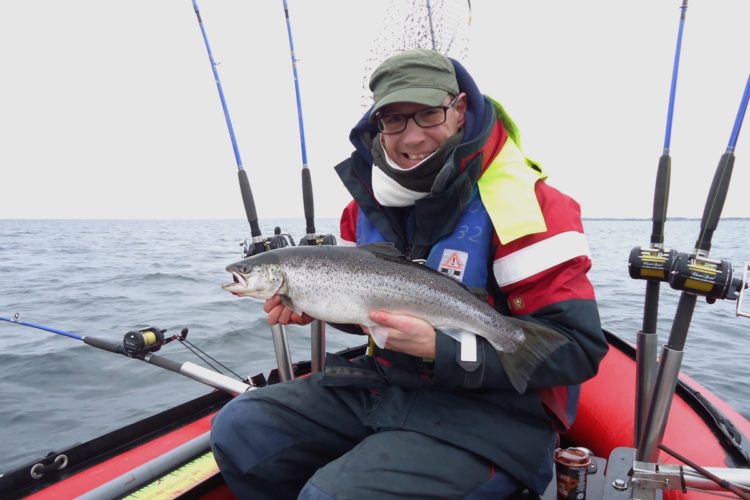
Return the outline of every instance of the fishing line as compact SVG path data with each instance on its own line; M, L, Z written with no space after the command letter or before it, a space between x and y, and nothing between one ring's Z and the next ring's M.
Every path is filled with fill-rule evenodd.
M431 0L426 0L426 5L428 17L429 25L430 38L431 42L431 47L433 51L436 50L435 34L432 16L431 4Z
M471 25L471 2L466 0L390 0L383 8L383 16L370 47L369 55L366 60L362 78L360 107L363 113L372 106L372 96L368 85L370 76L376 67L385 59L395 53L415 48L431 49L461 62L467 58L469 50L469 29Z
M750 500L750 494L745 487L730 482L717 476L708 470L672 449L661 443L658 447L670 455L684 463L708 479L712 481L722 488L732 492L744 500ZM706 491L704 490L695 488L696 491Z
M216 371L222 373L216 368L208 361L202 356L204 356L208 358L226 370L231 373L240 380L244 380L241 376L219 361L195 345L183 338L182 339L178 338L181 344L187 348L191 352L195 355L210 367Z

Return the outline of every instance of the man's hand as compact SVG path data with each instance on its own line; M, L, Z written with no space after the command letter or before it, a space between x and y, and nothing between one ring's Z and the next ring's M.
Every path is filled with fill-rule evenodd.
M388 327L388 333L385 348L418 357L434 359L436 350L436 333L433 327L424 320L408 315L390 313L383 311L370 311L369 318L382 327Z
M296 313L282 304L280 296L276 295L267 300L264 305L263 308L267 315L267 322L272 325L277 324L288 325L286 324L306 325L313 321L313 318L304 313L300 315Z

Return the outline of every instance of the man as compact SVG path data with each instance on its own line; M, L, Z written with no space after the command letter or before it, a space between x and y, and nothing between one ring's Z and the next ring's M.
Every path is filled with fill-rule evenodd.
M515 391L489 343L477 336L466 340L466 347L417 318L373 310L371 320L390 329L383 349L370 342L368 355L350 362L329 354L325 372L244 394L227 405L213 421L212 446L224 476L235 493L244 498L404 498L504 498L526 488L542 493L552 477L552 456L559 432L573 423L579 384L594 375L608 347L602 335L593 289L585 274L591 266L577 203L546 184L541 168L522 155L517 127L498 103L482 95L462 65L430 50L415 49L391 56L375 70L369 83L376 103L349 135L356 152L335 168L354 199L345 210L341 222L341 243L358 245L390 241L408 257L445 273L469 287L486 290L490 301L499 311L551 327L570 340L539 365L522 395ZM274 297L264 305L270 323L309 323L310 316L295 314ZM475 351L478 363L465 362L463 351ZM361 334L359 326L341 327Z

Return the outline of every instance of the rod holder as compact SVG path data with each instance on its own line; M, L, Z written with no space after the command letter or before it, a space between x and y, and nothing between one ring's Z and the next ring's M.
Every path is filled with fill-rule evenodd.
M656 462L659 455L659 447L665 431L674 392L677 382L684 351L676 350L664 345L659 365L657 377L645 426L645 430L639 440L639 445L636 457L638 461Z
M325 370L325 323L320 320L314 320L311 326L311 372L314 373L320 372Z
M634 443L634 447L638 448L640 443L639 440L643 433L650 406L657 373L657 362L656 358L658 337L656 333L638 331L637 336L636 365L636 391L635 414Z
M271 325L272 337L279 375L281 381L288 381L294 378L293 370L286 331L282 324Z

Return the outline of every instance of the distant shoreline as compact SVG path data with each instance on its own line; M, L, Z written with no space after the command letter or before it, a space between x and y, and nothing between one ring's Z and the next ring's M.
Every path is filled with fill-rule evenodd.
M241 218L155 218L151 219L129 218L6 218L0 217L0 221L107 221L245 221ZM651 221L651 218L613 217L582 217L582 221ZM700 221L701 217L668 217L666 221ZM298 218L282 217L276 218L272 217L268 217L263 220L276 221L299 221L304 219ZM730 221L728 220L743 221L750 220L750 217L722 217L721 220ZM317 220L326 221L337 221L340 217L318 217ZM262 223L263 219L258 221Z

